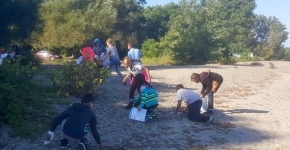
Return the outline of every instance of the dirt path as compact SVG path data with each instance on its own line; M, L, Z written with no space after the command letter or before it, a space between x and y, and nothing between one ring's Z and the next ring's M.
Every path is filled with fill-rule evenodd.
M254 67L246 65L228 66L213 65L197 66L175 66L169 67L153 66L149 67L152 76L153 85L160 94L160 104L157 110L158 118L155 122L144 123L133 121L128 119L129 111L124 109L128 95L129 87L117 83L117 77L111 79L111 83L105 83L101 90L102 91L94 109L98 118L98 128L102 139L105 144L114 147L135 150L156 150L174 150L195 149L199 150L214 149L227 149L231 150L240 149L260 149L267 150L290 149L289 143L290 135L290 127L289 123L290 111L290 103L289 99L290 95L290 62L273 62L278 69L270 69L266 66L260 67ZM221 126L211 125L207 126L189 121L183 117L174 117L169 114L176 105L174 86L179 83L183 84L187 87L199 91L202 85L189 82L191 73L203 71L207 69L211 69L211 71L220 73L224 78L224 82L217 94L215 96L215 106L217 110L215 117L217 121L221 122ZM56 140L48 146L43 146L43 135L35 140L24 140L16 138L12 139L7 133L4 133L2 128L1 138L8 139L5 150L15 149L16 150L58 150L60 142ZM91 136L90 141L91 149L96 149L96 144ZM72 141L72 149L75 149L76 142ZM59 135L59 129L55 132ZM267 62L262 62L267 65Z

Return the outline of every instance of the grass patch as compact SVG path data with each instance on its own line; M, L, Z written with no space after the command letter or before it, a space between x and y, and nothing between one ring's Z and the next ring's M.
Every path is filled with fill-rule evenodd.
M160 57L146 58L142 58L142 63L146 65L174 65L175 63L173 60L171 56L162 56Z

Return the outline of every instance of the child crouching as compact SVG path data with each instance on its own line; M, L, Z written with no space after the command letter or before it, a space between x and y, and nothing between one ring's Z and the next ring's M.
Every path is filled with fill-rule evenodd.
M134 108L135 106L138 110L145 109L147 110L146 117L146 121L152 119L153 119L156 117L155 108L159 107L158 106L159 101L158 100L158 95L156 91L153 88L146 80L144 76L136 76L135 79L137 90L140 95L138 98L132 99L133 104L134 102Z

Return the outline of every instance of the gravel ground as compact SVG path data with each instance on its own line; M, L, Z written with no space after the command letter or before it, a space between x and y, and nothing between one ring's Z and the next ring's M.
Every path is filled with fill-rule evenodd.
M129 85L124 85L120 84L117 77L112 77L110 83L106 83L101 87L99 96L93 109L97 115L98 123L98 130L101 136L103 143L109 147L105 149L151 150L187 150L228 149L232 150L239 149L290 149L289 143L290 133L289 118L290 114L289 110L290 104L289 98L290 80L289 76L290 72L290 62L273 62L278 69L270 69L267 62L260 62L265 66L253 66L249 63L240 63L234 66L209 65L189 66L149 66L154 88L157 90L160 96L160 104L156 111L158 116L156 120L151 122L145 123L129 120L129 110L125 110L124 107L127 103L127 99L129 90ZM174 88L176 84L181 83L186 87L200 92L201 85L190 82L190 76L194 71L198 73L207 69L219 73L224 77L224 82L215 97L214 105L216 109L215 120L219 124L213 125L206 125L189 121L183 116L173 116L169 113L176 107L176 94ZM28 140L10 137L11 131L6 127L1 129L0 149L7 150L56 150L60 149L60 141L58 136L48 145L43 145L44 138L44 134L33 140ZM90 135L90 149L97 149L97 145ZM74 149L78 141L71 141L71 147L67 149ZM60 112L70 106L56 106ZM71 101L76 102L80 100L72 97ZM59 129L55 132L59 136ZM117 76L114 72L113 76Z

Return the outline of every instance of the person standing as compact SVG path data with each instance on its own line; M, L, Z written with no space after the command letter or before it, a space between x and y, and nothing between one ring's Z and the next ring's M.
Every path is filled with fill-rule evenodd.
M110 63L110 72L114 66L115 70L116 72L122 81L123 77L123 76L120 71L120 60L117 49L114 45L113 47L113 40L110 38L109 37L106 41L107 47L108 45L106 52L107 50L107 57L109 57Z
M129 52L128 50L128 55L127 55L132 62L132 64L140 63L142 64L141 60L142 56L142 54L139 49L134 48L134 45L132 43L128 43L128 48Z
M145 67L141 64L140 63L132 65L132 64L131 60L127 57L125 57L124 61L124 65L128 71L126 75L123 80L122 79L123 84L127 84L126 83L129 79L131 77L130 89L129 94L129 102L125 109L131 109L133 106L133 102L132 104L131 100L134 99L134 94L136 90L138 85L135 79L136 78L145 78L143 74L144 71L148 74L149 82L151 82L150 74L148 68ZM143 77L138 77L141 76ZM134 67L131 67L132 66Z
M197 83L201 82L202 86L202 89L200 95L203 99L207 94L208 98L208 108L207 113L209 114L213 114L214 112L213 99L214 101L214 93L216 93L223 81L223 77L219 74L218 73L210 72L210 70L206 71L208 72L203 72L199 74L197 73L193 73L191 76L191 81Z

